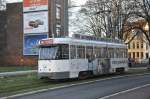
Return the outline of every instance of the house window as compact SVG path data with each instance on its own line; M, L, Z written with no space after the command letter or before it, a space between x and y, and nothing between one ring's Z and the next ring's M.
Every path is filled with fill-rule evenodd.
M131 53L129 51L129 54L128 54L131 59Z
M133 52L133 57L135 60L135 52Z
M128 49L130 49L131 48L129 43L128 45Z
M148 44L146 44L146 50L148 50Z
M60 37L61 35L61 27L56 27L56 34L57 36L55 37Z
M139 58L139 52L137 52L137 58Z
M59 19L57 20L61 19L61 5L57 4L56 5L56 19Z
M137 42L137 49L139 49L139 42Z
M147 52L146 54L146 59L150 58L149 57L149 54Z
M141 47L143 50L143 42L141 42Z
M135 42L133 42L133 49L135 49Z
M141 59L143 59L143 52L141 52Z

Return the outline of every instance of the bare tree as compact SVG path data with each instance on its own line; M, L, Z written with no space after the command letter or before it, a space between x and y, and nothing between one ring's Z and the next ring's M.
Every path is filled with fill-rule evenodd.
M81 13L84 13L87 18L86 17L87 21L86 30L89 30L89 32L97 36L102 36L102 34L104 34L109 38L116 38L123 39L123 35L124 29L123 31L124 26L130 15L130 11L125 11L128 10L128 6L125 5L128 5L128 0L88 0L85 6L81 9Z
M0 0L0 10L5 10L6 8L6 0Z
M85 25L83 21L84 21L85 17L84 19L84 16L81 16L81 14L78 10L82 7L75 4L77 3L73 2L75 1L69 0L69 32L72 33L81 33L82 34L87 32L85 30L84 32L84 27L83 26Z
M145 19L146 23L147 21L149 26L150 27L150 0L88 0L85 6L83 6L79 13L80 16L76 17L77 18L75 22L79 27L80 28L78 32L80 32L80 30L85 33L85 32L93 34L100 37L101 37L104 33L106 37L113 38L117 37L125 41L124 37L127 37L129 33L126 33L134 29L135 30L142 31L139 33L144 33L148 41L150 42L150 28L149 29L148 31L144 30L142 26L133 25L132 23L140 18L141 18ZM87 22L83 22L83 17L86 21ZM78 24L82 22L82 26ZM132 35L133 37L134 39L135 35ZM140 34L138 33L137 33L138 35ZM129 40L132 41L132 40L133 39ZM82 16L82 20L81 18Z
M146 35L147 40L149 43L150 46L150 0L131 0L133 1L133 5L131 6L133 6L131 11L130 12L132 13L133 17L136 17L136 19L141 19L146 20L144 21L148 23L148 28L149 26L148 30L146 30L142 27L144 26L137 26L133 28L140 30L143 34L144 32L145 37Z

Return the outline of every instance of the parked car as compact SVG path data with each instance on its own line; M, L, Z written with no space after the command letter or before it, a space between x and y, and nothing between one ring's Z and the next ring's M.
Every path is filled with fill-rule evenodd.
M31 21L29 22L29 26L36 28L40 27L39 26L39 25L43 25L45 23L43 21L39 20L34 20L36 21Z

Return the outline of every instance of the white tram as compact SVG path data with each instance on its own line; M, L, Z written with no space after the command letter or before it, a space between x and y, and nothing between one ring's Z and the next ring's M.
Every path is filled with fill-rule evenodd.
M39 51L38 70L38 74L39 78L42 78L47 77L51 79L56 79L77 78L85 78L90 75L96 75L112 73L119 72L124 72L128 70L128 69L127 48L125 44L122 43L117 40L115 40L94 39L92 37L88 37L88 39L84 39L87 37L80 37L76 38L54 38L44 39L40 41Z

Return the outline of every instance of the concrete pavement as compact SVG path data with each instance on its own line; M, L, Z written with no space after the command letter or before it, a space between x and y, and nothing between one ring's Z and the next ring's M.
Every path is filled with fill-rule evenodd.
M10 72L6 72L0 73L0 77L4 77L15 76L28 74L35 73L38 71L36 70L31 70L27 71L20 71Z

